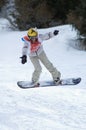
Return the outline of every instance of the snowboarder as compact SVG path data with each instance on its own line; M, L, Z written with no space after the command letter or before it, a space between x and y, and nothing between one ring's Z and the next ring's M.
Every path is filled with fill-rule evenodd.
M53 65L49 60L45 53L43 49L42 42L45 40L47 40L57 35L59 31L57 30L56 30L53 32L51 32L43 34L38 34L38 32L36 28L31 28L27 31L27 35L22 38L23 42L24 40L24 45L22 49L22 52L21 63L24 64L27 62L27 56L29 51L29 56L32 63L34 67L34 71L32 75L32 82L33 86L39 87L37 86L41 85L39 83L39 79L42 69L42 68L39 61L39 59L51 74L54 82L57 86L58 85L60 81L61 74Z

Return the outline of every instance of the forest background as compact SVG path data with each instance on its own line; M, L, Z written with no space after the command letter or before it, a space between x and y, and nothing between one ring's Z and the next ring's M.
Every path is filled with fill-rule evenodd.
M0 17L4 17L8 19L14 28L16 28L20 30L26 30L31 27L46 28L61 25L67 24L71 24L74 28L75 27L79 35L83 37L79 37L79 41L80 39L82 44L83 43L86 44L86 0L76 0L78 1L72 0L36 0L2 0L4 1L0 1Z

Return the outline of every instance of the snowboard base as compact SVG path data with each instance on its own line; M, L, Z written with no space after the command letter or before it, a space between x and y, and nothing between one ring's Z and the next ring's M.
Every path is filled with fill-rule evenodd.
M59 86L72 85L76 85L80 83L81 82L81 78L80 77L78 78L73 78L61 79L59 85L55 85L53 81L41 81L39 87L46 87L55 86ZM38 88L34 86L33 87L32 82L26 81L25 81L18 81L17 84L19 87L24 89L31 88Z

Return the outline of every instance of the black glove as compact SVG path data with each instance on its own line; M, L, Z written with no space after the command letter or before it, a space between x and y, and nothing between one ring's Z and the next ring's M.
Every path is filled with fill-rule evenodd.
M21 63L24 64L27 62L27 56L26 55L22 55L24 56L20 57L21 59Z
M54 30L53 34L56 35L60 32L58 30Z

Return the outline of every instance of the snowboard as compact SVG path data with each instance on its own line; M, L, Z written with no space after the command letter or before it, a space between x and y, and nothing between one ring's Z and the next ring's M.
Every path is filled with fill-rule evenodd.
M20 88L26 89L31 88L46 87L57 86L61 86L72 85L76 85L80 83L81 82L81 78L79 77L77 78L73 78L61 79L58 85L55 85L53 81L49 80L51 81L41 81L39 86L37 87L33 86L31 82L27 81L18 81L17 84Z

